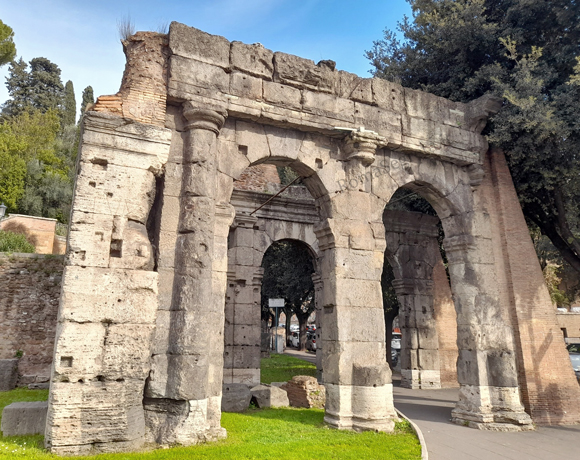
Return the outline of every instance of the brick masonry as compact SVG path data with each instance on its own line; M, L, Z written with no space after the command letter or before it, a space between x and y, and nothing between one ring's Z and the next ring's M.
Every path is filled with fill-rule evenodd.
M45 382L49 380L54 345L57 315L64 262L62 256L47 256L36 254L12 254L0 253L0 285L2 289L0 300L0 359L14 358L22 352L18 367L18 385L26 385L32 383Z
M556 316L562 335L568 338L568 342L572 343L580 343L580 313L570 312L565 313L557 313ZM566 333L564 334L564 329Z
M519 384L524 405L536 424L567 424L580 422L580 390L570 363L556 316L543 276L515 190L503 152L492 149L484 166L488 173L482 187L487 189L488 199L494 199L496 206L490 217L497 220L501 238L501 248L505 277L497 276L502 292L509 297L509 314L515 334Z

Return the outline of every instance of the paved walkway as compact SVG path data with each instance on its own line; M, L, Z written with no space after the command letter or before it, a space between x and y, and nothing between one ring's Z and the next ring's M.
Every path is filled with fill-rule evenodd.
M306 351L300 351L294 348L287 347L284 352L284 354L300 359L307 361L311 363L316 364L316 354L312 352Z
M411 390L400 387L394 377L394 399L396 408L417 424L423 433L427 446L430 460L469 460L473 459L492 460L552 460L580 458L580 426L540 427L535 431L516 433L482 431L453 424L450 421L452 409L457 398L458 389L426 390Z
M427 446L429 460L570 460L580 458L580 425L553 427L538 427L535 431L510 433L485 431L460 426L450 422L452 410L458 397L458 389L424 390L411 390L400 387L400 374L393 376L394 392L394 402L397 409L418 425L422 432ZM286 354L315 363L316 354L308 352L301 352L288 347Z

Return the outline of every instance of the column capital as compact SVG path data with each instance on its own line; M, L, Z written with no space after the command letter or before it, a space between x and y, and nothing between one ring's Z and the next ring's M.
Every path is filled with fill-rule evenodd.
M199 129L212 131L217 135L225 122L227 115L227 111L223 108L215 106L206 106L202 107L195 105L190 101L186 101L183 105L183 115L187 121L185 125L185 130Z
M353 160L360 160L364 166L368 166L375 161L376 150L381 147L387 145L387 139L372 131L367 131L362 127L357 130L350 132L344 140L344 151L346 152L348 161Z

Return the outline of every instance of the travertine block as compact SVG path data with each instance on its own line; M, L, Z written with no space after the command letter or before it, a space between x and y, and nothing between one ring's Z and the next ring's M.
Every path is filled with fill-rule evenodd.
M111 443L110 451L114 451L115 443L142 440L145 430L142 402L144 381L126 380L120 382L112 381L93 381L81 383L65 382L53 382L47 420L46 442L53 449L63 449L67 448L82 452L83 446L98 443ZM125 450L126 446L122 446L117 450ZM140 445L132 445L134 449Z
M372 78L372 89L373 103L378 106L401 114L406 112L405 99L405 89L400 85L381 78Z
M231 64L234 69L243 71L245 73L271 81L274 68L273 65L273 59L274 53L258 43L250 45L235 41L231 43Z
M214 91L218 91L227 94L229 91L229 76L222 67L215 65L181 57L176 55L171 58L170 65L170 78L169 83L170 87L179 88L180 92L186 92L194 94L198 93L197 88L208 90L210 94Z
M230 94L237 96L254 100L262 100L262 80L259 78L237 72L230 73Z
M275 105L286 107L290 109L301 109L301 91L291 86L275 82L263 81L263 96L264 100Z
M302 95L303 110L312 113L316 115L320 115L335 119L352 123L355 118L355 103L351 100L335 96L334 94L329 94L321 93L305 90L303 90Z
M274 81L278 81L292 86L325 92L333 92L336 85L337 73L329 68L322 60L317 66L313 61L284 53L276 52L274 55Z
M351 99L351 100L365 103L372 104L373 100L372 87L372 79L368 78L362 78L355 74L343 71L338 71L338 76L337 95L342 98Z
M154 324L157 307L158 273L150 271L145 271L67 266L65 270L59 321L73 321L77 323L95 323L95 327L107 322L114 323L133 323Z
M34 401L32 402L14 402L3 408L2 414L1 429L3 436L16 436L40 434L44 434L48 407L47 401Z
M223 37L209 34L197 29L176 22L172 22L170 27L169 42L169 47L173 54L220 66L224 68L229 68L230 62L230 44L228 40Z

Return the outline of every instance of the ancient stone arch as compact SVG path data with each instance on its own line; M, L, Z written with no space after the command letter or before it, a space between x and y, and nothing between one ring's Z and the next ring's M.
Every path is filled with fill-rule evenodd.
M311 199L290 199L284 196L272 198L267 194L248 191L234 190L231 201L236 211L236 217L230 231L228 255L228 285L225 304L225 320L224 383L245 383L252 386L260 384L261 332L261 281L263 276L262 259L267 249L276 241L291 239L302 242L310 249L316 269L318 248L313 229L315 224L319 219Z
M383 211L392 194L401 186L411 187L429 199L443 223L458 326L460 400L452 415L457 422L488 429L528 429L533 419L541 423L571 423L580 420L579 390L563 347L558 342L559 330L502 154L490 151L481 133L488 115L498 109L498 102L487 96L464 105L377 79L365 79L335 69L333 61L312 61L211 35L173 22L168 35L138 33L124 43L128 61L119 94L99 98L95 107L85 115L53 366L45 443L53 452L74 454L138 449L147 443L193 444L226 436L219 423L223 370L225 300L228 283L228 233L236 215L231 200L233 182L247 167L264 162L290 166L301 175L314 199L319 220L314 229L319 253L324 382L327 391L325 422L337 429L392 430L394 413L390 370L386 364L380 282L385 246ZM424 319L417 311L416 324Z

